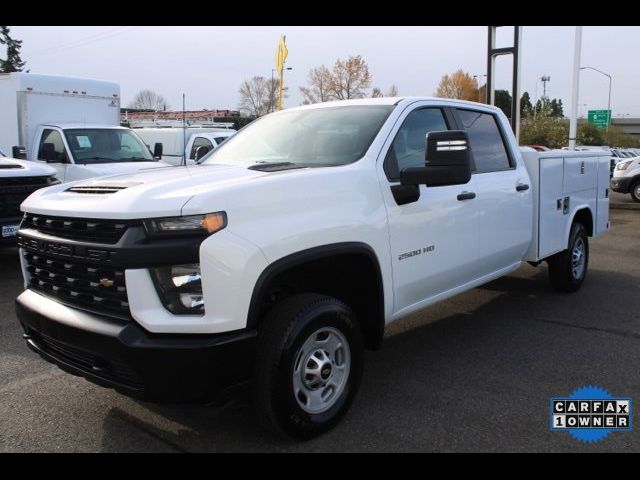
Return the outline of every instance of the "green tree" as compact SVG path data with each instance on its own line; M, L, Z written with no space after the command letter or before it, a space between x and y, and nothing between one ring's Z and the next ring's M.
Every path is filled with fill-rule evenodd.
M525 91L522 95L521 97L520 104L520 111L521 117L524 117L532 113L533 109L533 105L532 105L529 93Z
M586 122L580 122L578 127L577 138L577 143L581 145L602 145L605 143L602 130L594 125Z
M10 35L10 30L8 26L0 26L0 44L6 45L6 59L0 59L0 72L4 73L19 72L23 70L25 63L20 56L20 49L22 45L22 40L13 39Z
M510 93L506 90L495 90L495 106L499 107L503 111L507 117L511 118L512 98Z

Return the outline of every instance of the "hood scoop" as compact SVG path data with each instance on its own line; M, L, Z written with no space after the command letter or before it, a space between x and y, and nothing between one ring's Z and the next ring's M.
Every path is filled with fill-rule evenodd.
M86 183L74 185L65 191L68 192L86 194L105 195L112 194L136 185L140 185L140 182L97 182L86 182Z
M22 169L25 168L18 164L8 163L0 163L0 169Z

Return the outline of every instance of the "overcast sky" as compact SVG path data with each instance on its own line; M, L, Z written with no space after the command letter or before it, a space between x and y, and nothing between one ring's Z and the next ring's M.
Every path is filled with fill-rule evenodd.
M359 54L368 62L374 85L386 90L391 84L396 84L401 95L432 95L442 75L461 68L472 74L486 74L487 27L477 27L192 27L131 27L101 26L97 27L11 26L13 38L23 39L22 56L31 72L78 76L115 81L121 85L122 103L125 107L139 90L149 88L165 96L174 109L180 109L184 91L188 109L237 108L239 84L254 75L270 76L279 35L286 34L289 54L286 64L294 69L285 73L285 84L291 88L285 107L301 104L298 86L303 85L311 68L323 64L332 65L336 59ZM639 68L640 27L585 27L583 31L582 65L595 67L613 75L612 108L614 116L627 115L640 116ZM542 96L541 75L550 75L546 95L563 99L565 114L569 113L569 94L573 53L574 27L523 27L521 91L529 91L532 99ZM581 73L579 112L583 116L588 109L606 109L609 79L595 72L586 70ZM498 88L510 88L511 60L501 57L498 61ZM510 35L499 35L499 46L506 46Z

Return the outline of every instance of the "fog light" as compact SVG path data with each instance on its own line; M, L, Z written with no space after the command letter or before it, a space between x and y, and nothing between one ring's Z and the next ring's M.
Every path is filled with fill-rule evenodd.
M204 313L204 304L199 264L185 264L149 269L160 299L164 306L171 312L177 314L200 314Z

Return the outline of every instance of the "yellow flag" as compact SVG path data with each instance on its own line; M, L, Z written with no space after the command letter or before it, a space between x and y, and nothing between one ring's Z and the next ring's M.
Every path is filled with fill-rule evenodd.
M279 71L283 70L284 66L288 53L287 47L285 42L286 38L285 36L281 36L276 50L275 59L275 65L277 70Z

